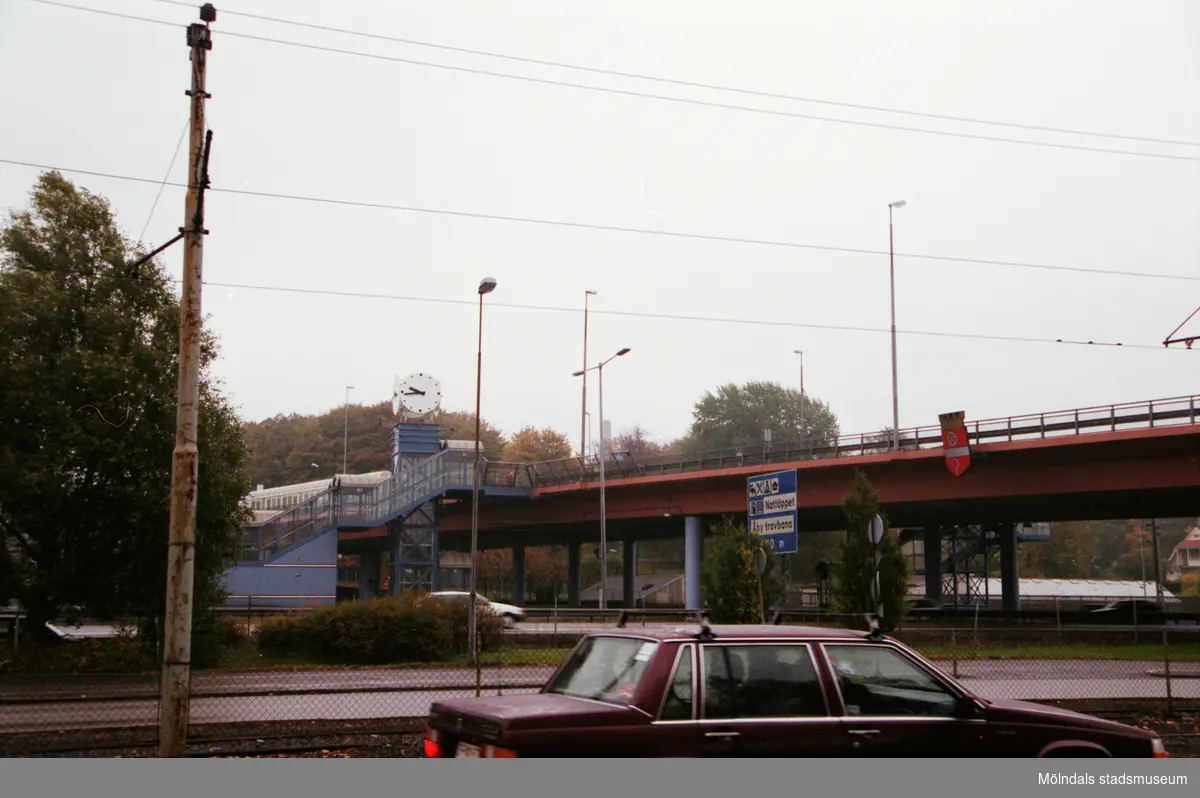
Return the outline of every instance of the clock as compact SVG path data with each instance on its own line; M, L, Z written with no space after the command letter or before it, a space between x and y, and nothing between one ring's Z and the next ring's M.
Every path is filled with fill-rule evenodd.
M394 383L393 398L393 410L395 414L411 418L419 418L429 415L440 408L442 395L440 381L432 375L425 373L416 373L403 378L397 377Z

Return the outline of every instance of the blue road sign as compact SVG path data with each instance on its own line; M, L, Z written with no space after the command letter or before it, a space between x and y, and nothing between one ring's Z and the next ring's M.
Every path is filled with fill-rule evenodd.
M797 471L792 469L747 478L748 527L751 532L771 541L773 551L777 554L791 554L797 552L798 534Z

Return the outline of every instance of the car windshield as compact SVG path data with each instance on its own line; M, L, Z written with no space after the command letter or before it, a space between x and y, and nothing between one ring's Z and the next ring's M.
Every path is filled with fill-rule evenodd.
M599 636L586 638L573 653L559 674L548 687L546 692L591 699L622 705L629 704L658 643L641 639Z

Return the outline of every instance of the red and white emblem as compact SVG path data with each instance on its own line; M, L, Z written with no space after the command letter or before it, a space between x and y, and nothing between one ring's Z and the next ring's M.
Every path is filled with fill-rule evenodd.
M967 429L965 423L965 411L958 411L953 413L939 414L942 428L942 438L947 468L956 476L961 476L970 467L971 457Z

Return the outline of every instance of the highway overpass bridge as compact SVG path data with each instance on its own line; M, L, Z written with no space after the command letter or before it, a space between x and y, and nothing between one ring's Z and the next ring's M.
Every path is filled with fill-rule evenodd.
M946 468L940 425L901 430L899 449L879 434L852 435L813 445L787 443L648 458L612 451L606 458L607 539L621 541L630 555L637 540L684 537L688 604L699 603L698 574L705 518L747 512L746 477L795 467L798 480L798 516L800 531L840 530L845 525L839 507L857 468L864 471L876 487L892 526L917 529L924 540L927 591L937 593L943 566L944 530L969 524L989 527L999 542L1006 607L1016 609L1016 527L1024 522L1184 516L1200 513L1200 395L967 422L972 465L961 477ZM394 586L434 587L437 580L437 552L469 548L473 464L460 453L443 452L429 458L418 470L355 496L340 495L338 488L256 531L258 559L247 566L296 568L289 556L319 539L325 544L317 556L324 563L338 552L360 554L368 563L382 551L393 552ZM532 545L567 545L569 554L569 595L577 604L582 544L599 541L599 460L593 457L530 464L484 463L479 519L480 548L513 548L518 597L523 591L523 549ZM625 596L632 593L633 573L624 574Z

